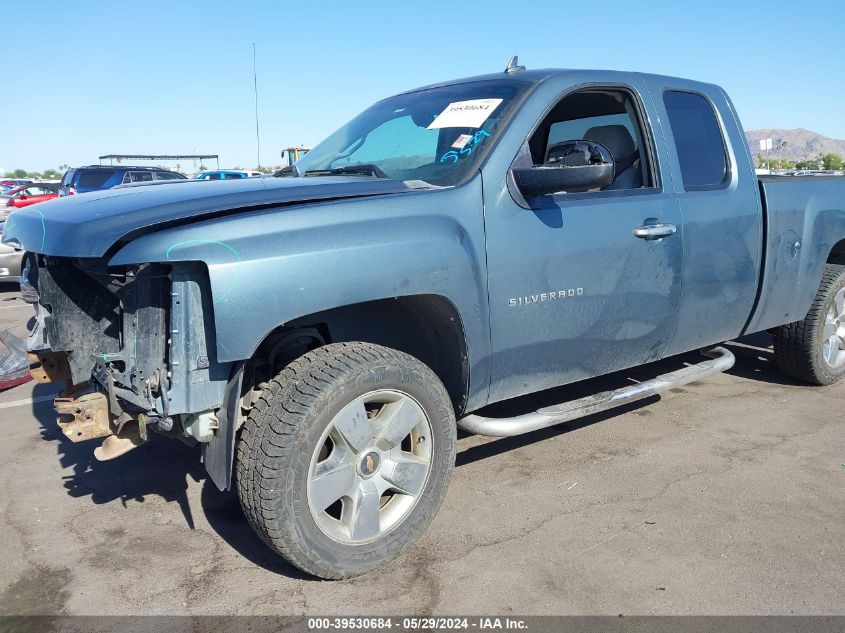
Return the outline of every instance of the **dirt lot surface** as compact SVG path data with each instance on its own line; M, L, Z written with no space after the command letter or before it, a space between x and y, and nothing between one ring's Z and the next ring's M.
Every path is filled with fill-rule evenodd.
M55 423L48 386L23 385L0 394L0 532L0 614L620 614L845 614L845 384L827 388L802 387L773 373L768 337L756 336L730 346L738 361L733 370L628 408L507 441L465 436L459 440L457 464L445 504L424 536L392 565L361 578L328 583L305 577L276 557L249 531L234 495L219 492L205 476L197 451L170 440L154 441L117 460L98 464L92 457L93 444L73 444L62 436ZM33 311L10 290L0 289L0 326L22 335ZM525 409L594 391L627 377L616 376L597 384L562 390L510 406ZM637 379L665 370L653 366L637 372Z

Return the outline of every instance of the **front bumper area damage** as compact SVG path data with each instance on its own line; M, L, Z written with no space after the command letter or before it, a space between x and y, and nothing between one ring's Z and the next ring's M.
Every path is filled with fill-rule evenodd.
M40 351L28 353L30 363L29 370L32 377L36 382L43 384L55 383L64 385L63 391L53 400L58 417L57 422L62 431L71 441L78 442L110 436L114 433L111 422L108 398L104 393L93 391L85 391L74 395L67 353L63 352L56 353Z
M77 442L109 436L113 433L110 422L109 410L107 397L103 393L95 392L83 393L77 397L69 396L59 396L53 401L58 417L58 423L64 434L73 441Z
M105 438L94 454L99 460L111 459L125 453L146 441L151 431L178 438L189 444L215 441L215 411L222 406L231 365L217 363L211 320L204 317L211 311L204 268L197 264L146 264L116 268L107 266L103 261L39 256L35 258L37 269L30 279L36 283L38 297L36 323L28 343L31 375L37 382L62 384L63 390L54 402L63 434L74 442ZM198 432L197 418L205 420L203 433Z
M110 460L123 455L146 441L146 420L144 414L139 414L138 420L133 420L124 414L120 416L123 424L115 424L115 417L109 407L108 398L104 393L92 391L70 396L59 396L53 401L58 417L57 422L65 436L72 441L79 442L101 438L105 438L102 444L94 450L95 457L100 461Z
M34 352L30 351L28 354L29 364L29 369L33 379L37 382L42 384L55 383L68 383L71 379L70 370L68 364L67 355L64 353Z

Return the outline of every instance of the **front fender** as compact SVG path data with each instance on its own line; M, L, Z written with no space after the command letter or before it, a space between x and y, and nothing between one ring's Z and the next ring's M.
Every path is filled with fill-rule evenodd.
M365 301L421 294L442 295L454 304L464 324L471 371L471 400L487 398L481 387L489 382L489 348L483 220L480 177L461 187L273 209L177 227L139 237L118 251L109 264L118 265L152 262L204 262L208 269L216 334L218 363L249 359L263 339L276 327L308 314Z

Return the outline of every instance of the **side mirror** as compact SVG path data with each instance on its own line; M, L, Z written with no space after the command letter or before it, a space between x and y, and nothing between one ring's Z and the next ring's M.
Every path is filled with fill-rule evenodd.
M527 168L514 168L512 171L515 183L524 196L546 195L561 192L580 192L603 187L611 183L615 176L615 165L611 152L603 145L592 141L582 140L573 140L555 144L549 150L544 164Z
M28 195L24 193L21 193L19 197L20 200L24 200L28 198Z

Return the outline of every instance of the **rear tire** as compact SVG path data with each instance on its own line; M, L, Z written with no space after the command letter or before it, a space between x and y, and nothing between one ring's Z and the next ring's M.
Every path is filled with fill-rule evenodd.
M236 461L237 487L241 505L252 528L267 545L299 569L327 580L358 576L395 558L421 534L435 515L445 495L455 457L456 425L450 398L438 377L421 361L395 350L367 343L342 343L323 346L296 359L268 384L249 415L239 439Z
M828 264L815 298L804 320L777 327L773 332L775 364L782 373L796 379L820 386L833 384L845 376L845 266Z

